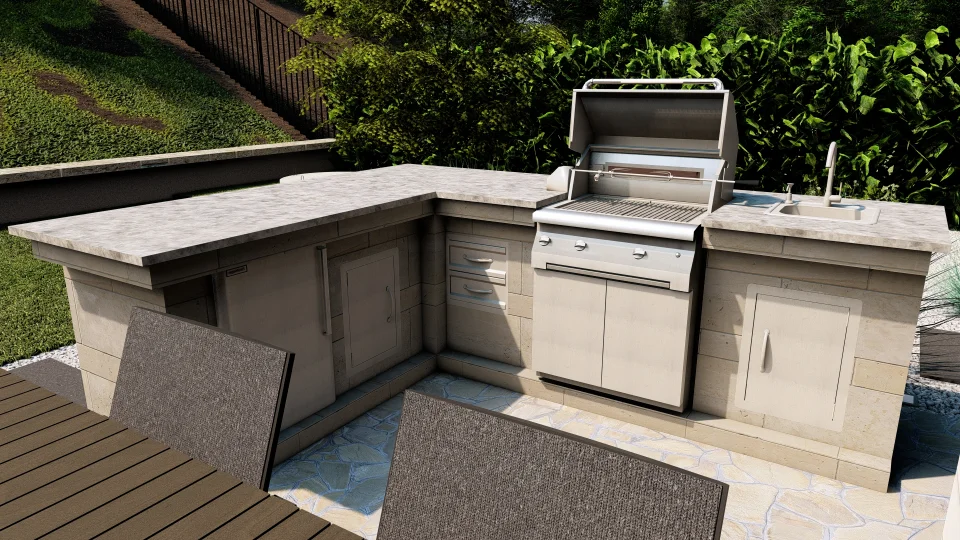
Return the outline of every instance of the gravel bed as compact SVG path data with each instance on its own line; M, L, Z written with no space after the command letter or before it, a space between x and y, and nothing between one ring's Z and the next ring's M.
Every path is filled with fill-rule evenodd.
M55 350L42 353L32 357L20 360L4 365L2 369L11 370L48 358L51 358L75 368L79 368L79 363L76 345L70 345Z
M930 305L936 302L933 298L944 298L944 283L953 267L960 265L960 232L951 231L952 249L951 254L934 254L925 286L923 307L918 322L920 327L929 326L941 330L960 332L960 319L952 319L946 309L931 309ZM919 339L916 339L908 372L908 378L905 393L914 397L916 407L949 416L960 416L960 385L919 376Z

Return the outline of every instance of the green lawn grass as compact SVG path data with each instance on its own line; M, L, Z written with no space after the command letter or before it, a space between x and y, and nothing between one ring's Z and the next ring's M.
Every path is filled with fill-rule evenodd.
M3 229L0 233L0 365L73 343L74 338L62 268L57 265L36 259L32 254L30 241L10 235Z
M11 167L287 141L288 136L163 43L136 29L117 39L101 39L96 31L104 25L97 23L100 6L95 0L35 0L24 2L2 0L0 8L0 167ZM100 115L78 108L75 96L55 95L37 87L37 74L53 72L78 85L102 109L128 117L156 119L166 127L162 130L112 123ZM72 32L83 37L84 42L64 45L63 32ZM128 48L125 53L104 52L104 41Z

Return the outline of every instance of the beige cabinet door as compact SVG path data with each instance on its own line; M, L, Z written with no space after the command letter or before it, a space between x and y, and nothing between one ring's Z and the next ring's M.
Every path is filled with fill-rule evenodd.
M327 284L324 278L320 254L315 246L309 246L245 262L217 275L217 294L218 324L223 329L291 351L295 356L281 427L285 428L325 407L335 400L334 385L334 367L331 334L325 331L326 312L323 300Z
M567 380L599 386L601 381L604 323L604 312L607 285L605 280L547 270L535 269L535 284L533 336L533 367L538 372Z
M686 332L691 314L689 293L608 280L606 295L606 311L603 344L603 364L601 382L603 388L635 396L677 409L684 405L689 374Z
M348 374L353 373L393 354L399 347L399 320L397 289L399 270L398 250L394 249L344 265L342 269L341 283L343 288L344 326Z
M748 307L744 327L744 339L739 367L737 405L745 409L811 425L838 430L842 424L847 390L852 376L853 358L861 301L798 291L755 286L748 288Z

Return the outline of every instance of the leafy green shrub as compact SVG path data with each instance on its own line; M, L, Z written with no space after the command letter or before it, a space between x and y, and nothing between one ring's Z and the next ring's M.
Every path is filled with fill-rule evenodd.
M960 191L955 173L960 153L955 127L960 119L960 87L952 78L959 59L957 42L945 42L948 29L941 27L929 32L921 46L903 38L896 46L877 48L869 38L845 45L837 34L828 34L818 53L801 53L810 46L799 37L785 37L776 42L741 34L724 42L710 34L697 46L687 43L661 48L651 43L591 46L574 38L570 44L545 38L535 49L510 56L451 45L453 59L442 59L436 51L410 50L359 40L333 61L305 51L296 65L317 70L339 140L338 150L347 161L361 168L404 162L447 164L547 173L558 165L571 163L575 156L566 148L571 90L591 78L664 77L719 77L736 95L741 149L737 174L740 179L759 180L761 190L779 190L790 181L803 193L820 194L826 181L823 167L829 142L837 140L840 153L836 181L844 184L843 196L946 205L951 226L960 225ZM466 84L457 71L462 64L475 70Z
M128 45L118 55L105 50L91 26L97 22L99 3L93 0L35 0L31 2L0 2L0 167L12 167L286 141L289 137L166 45L138 30L129 31L127 38L113 37L113 45ZM78 108L76 96L56 95L39 87L37 77L47 74L62 76L79 87L103 109L128 118L146 118L161 122L165 129L157 130L135 125L117 125L92 112ZM57 35L80 35L80 43L71 46L58 40Z

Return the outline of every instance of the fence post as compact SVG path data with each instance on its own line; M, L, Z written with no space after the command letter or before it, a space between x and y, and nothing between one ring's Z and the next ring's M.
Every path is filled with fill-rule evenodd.
M266 90L265 75L263 55L263 47L262 43L263 37L261 31L260 8L254 4L255 24L256 37L260 76L261 93L262 99L266 99Z
M187 0L181 0L181 7L182 11L181 22L184 34L184 39L186 39L190 31L188 21Z

